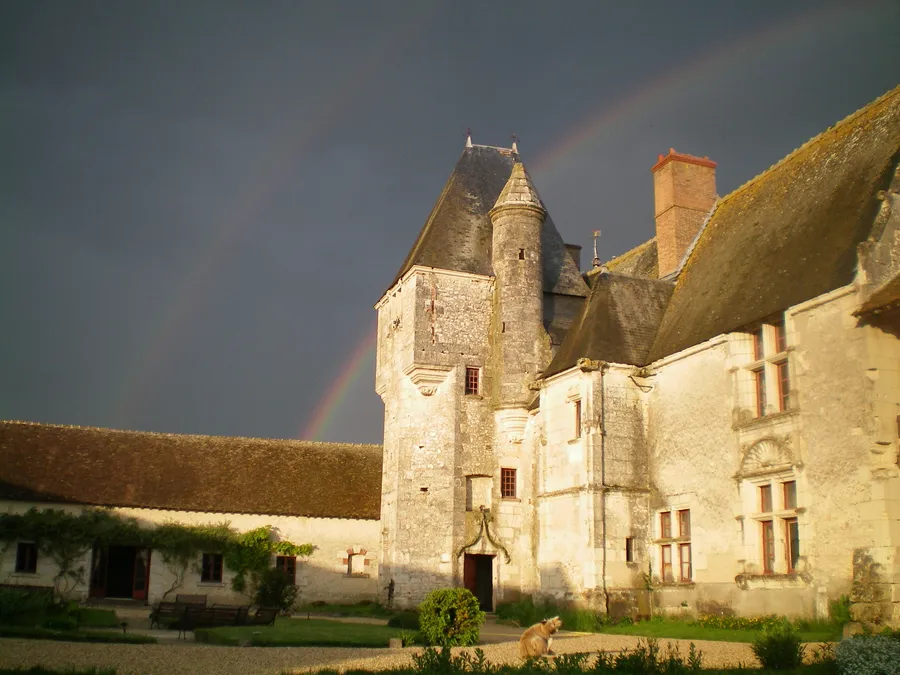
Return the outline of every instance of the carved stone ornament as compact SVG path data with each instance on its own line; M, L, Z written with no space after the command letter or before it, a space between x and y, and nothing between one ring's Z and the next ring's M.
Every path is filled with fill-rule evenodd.
M755 443L748 448L744 455L738 476L744 476L775 472L792 468L794 463L787 444L772 438L766 438Z
M509 443L514 444L520 444L524 441L525 433L525 429L529 416L527 410L518 408L497 411L496 415L499 431L504 435Z
M452 370L452 366L434 365L430 365L413 363L405 369L404 374L408 376L412 382L424 396L430 396L434 394Z
M491 515L489 510L484 505L480 506L481 518L479 530L472 541L462 546L457 552L456 558L461 557L466 550L476 545L483 537L499 551L503 553L507 564L511 562L511 558L506 548L500 543L496 541L490 530Z

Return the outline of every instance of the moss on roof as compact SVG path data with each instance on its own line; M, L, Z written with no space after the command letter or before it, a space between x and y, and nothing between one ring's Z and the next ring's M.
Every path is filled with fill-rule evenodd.
M382 446L265 439L169 434L17 422L0 422L0 499L227 513L250 513L331 518L379 519L380 513Z
M649 240L622 254L604 264L608 271L635 277L641 277L653 279L658 278L658 264L656 238L654 237Z
M656 360L721 334L740 329L751 323L852 282L857 267L857 245L868 237L877 207L876 193L888 184L900 152L900 86L803 145L780 162L721 200L682 270L649 358Z

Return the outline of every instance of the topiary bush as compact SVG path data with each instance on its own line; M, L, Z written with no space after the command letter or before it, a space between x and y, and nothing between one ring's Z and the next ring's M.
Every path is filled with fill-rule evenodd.
M420 629L428 644L443 646L465 646L477 644L481 627L485 619L485 614L481 611L478 600L469 590L461 588L448 588L431 591L420 606Z
M754 641L752 645L752 649L764 668L772 670L790 670L798 667L802 664L804 649L797 631L786 619L776 624L766 627Z
M900 662L900 640L893 639L887 636L878 635L874 636L858 635L842 640L838 645L836 651L836 661L841 675L896 675Z
M398 613L389 619L387 624L389 627L400 628L410 630L419 630L420 627L419 614L413 611L403 611Z

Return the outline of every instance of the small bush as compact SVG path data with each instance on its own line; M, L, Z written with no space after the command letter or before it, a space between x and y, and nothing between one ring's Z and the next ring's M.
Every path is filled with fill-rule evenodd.
M14 588L0 588L0 623L20 623L24 617L39 617L46 613L52 604L52 599L49 594L39 593L28 590L22 590Z
M255 604L260 607L277 608L284 612L290 610L295 604L299 589L283 571L273 567L265 570L260 574L254 597Z
M420 628L428 644L443 646L465 646L477 644L481 625L484 623L485 615L481 610L477 599L469 590L462 588L448 588L431 591L420 606Z
M764 668L775 670L788 670L796 668L802 664L804 650L799 635L794 627L788 621L784 620L774 625L767 626L753 642L752 647L754 653Z
M896 675L900 661L900 641L881 635L873 636L859 635L841 641L838 645L836 651L836 660L839 671L842 675Z
M419 613L412 611L403 611L395 615L389 619L387 624L389 627L400 628L410 630L419 630L420 626L419 617Z
M843 595L838 598L829 602L829 608L830 618L834 623L842 626L853 621L851 613L851 604L849 595Z

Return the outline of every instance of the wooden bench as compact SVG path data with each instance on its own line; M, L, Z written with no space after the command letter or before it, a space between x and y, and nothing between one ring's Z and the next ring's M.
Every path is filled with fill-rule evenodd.
M155 624L158 629L161 625L160 620L171 622L177 621L183 618L185 611L188 607L201 608L205 608L207 601L207 595L177 594L175 602L167 601L161 601L154 607L149 616L151 630Z
M273 625L280 611L278 608L258 608L253 617L248 618L247 625L252 625L269 626Z
M182 605L196 605L206 607L207 603L207 595L191 594L177 594L175 602Z
M215 605L211 607L203 607L196 605L186 605L182 616L169 626L179 631L180 638L188 631L192 631L198 628L204 628L224 626L243 625L247 622L249 607L245 606L233 606Z

